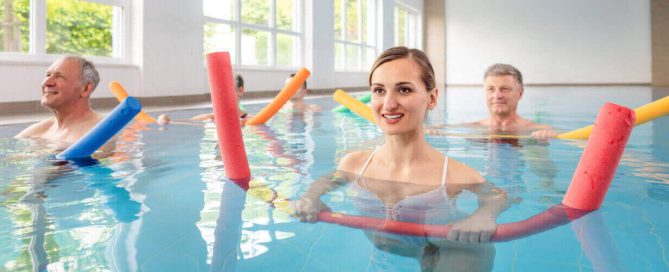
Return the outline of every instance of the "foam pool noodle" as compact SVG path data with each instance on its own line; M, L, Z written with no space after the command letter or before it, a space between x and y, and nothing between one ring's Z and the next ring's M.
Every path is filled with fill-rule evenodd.
M566 194L562 203L572 208L584 210L595 210L600 208L616 170L633 127L635 119L635 112L627 108L607 102L600 111L595 122L592 134L589 138Z
M121 102L126 99L129 95L128 94L120 83L116 81L110 81L109 86L110 90L119 102ZM149 123L155 123L156 121L157 120L142 110L135 118L140 121L142 122Z
M136 98L129 96L118 105L104 118L93 128L75 143L65 150L57 155L56 158L68 160L73 159L88 158L99 148L117 133L128 123L132 120L141 109L142 106Z
M207 55L206 59L211 90L211 97L221 155L227 177L234 180L248 179L250 176L250 172L242 135L237 104L236 101L237 97L234 91L233 75L230 60L230 56L228 52L215 52Z
M667 96L650 103L649 103L637 108L634 110L636 117L635 126L651 121L659 117L669 114L669 96ZM593 127L594 126L590 125L585 127L560 134L555 138L564 139L587 139L592 132Z
M359 115L373 123L375 123L372 115L372 111L370 107L354 98L341 89L339 89L334 92L333 99L349 109L353 112Z
M297 91L303 84L309 76L310 74L309 70L305 68L302 68L295 74L277 95L269 104L258 113L246 122L247 125L256 125L263 124L278 112L281 108Z
M357 100L361 102L361 103L365 103L365 104L371 101L371 93L367 93L357 98ZM345 112L350 111L347 107L343 105L339 105L332 110L334 112Z

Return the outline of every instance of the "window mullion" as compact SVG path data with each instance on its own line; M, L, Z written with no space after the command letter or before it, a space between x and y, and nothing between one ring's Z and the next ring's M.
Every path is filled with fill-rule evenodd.
M31 3L31 20L30 47L31 53L37 56L41 57L46 55L46 0L32 0Z
M358 50L359 50L357 58L358 58L358 70L362 69L362 59L363 54L361 44L363 43L362 38L362 20L363 16L362 11L363 13L362 6L362 1L365 1L363 0L357 0L357 6L358 10L357 14L358 14L357 18L358 26L358 31L357 40L359 44L358 46Z
M271 0L270 7L270 31L269 40L270 38L269 45L269 66L276 66L277 51L276 26L276 0Z
M242 33L241 20L242 0L236 0L237 2L236 9L235 11L236 15L234 27L235 33L235 52L236 50L235 59L235 63L238 65L242 65L241 54L242 56L241 47L241 41Z
M347 30L347 8L346 1L348 0L341 0L341 5L342 5L341 9L342 13L341 19L342 23L341 32L342 30L342 40L346 41L348 40L347 33L346 28ZM345 70L349 70L348 57L348 53L346 44L344 44L343 51L343 66Z

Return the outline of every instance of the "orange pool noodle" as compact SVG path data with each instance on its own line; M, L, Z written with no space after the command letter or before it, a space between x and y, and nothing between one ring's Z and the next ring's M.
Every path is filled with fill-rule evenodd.
M206 57L211 93L211 97L221 155L223 160L226 174L228 178L235 180L248 179L250 176L250 171L243 141L234 87L232 70L230 60L230 56L228 52L209 53Z
M116 81L111 81L108 85L112 93L117 99L120 102L124 101L129 95L128 94L120 83ZM135 118L140 121L146 123L152 123L156 122L156 119L155 119L143 111L143 110L138 113Z
M635 123L635 112L628 108L607 102L600 111L597 117L591 134L582 155L566 194L563 199L562 204L575 209L586 210L595 210L600 208L617 168L625 147Z
M310 75L310 71L305 68L301 68L296 74L283 88L271 102L262 110L252 118L245 123L248 125L254 125L263 124L279 111L284 104L288 101Z

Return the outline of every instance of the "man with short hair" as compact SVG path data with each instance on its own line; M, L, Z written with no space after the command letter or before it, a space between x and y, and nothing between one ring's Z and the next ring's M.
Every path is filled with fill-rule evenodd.
M244 79L240 74L234 75L235 91L237 102L238 110L240 121L244 122L243 120L249 117L245 110L240 101L245 91L244 86ZM205 121L214 120L214 113L206 113L200 114L195 116L190 119L192 120L201 121ZM169 118L164 114L158 117L159 123L164 124L169 123ZM161 119L166 121L160 121Z
M484 77L484 86L486 94L486 102L489 112L489 117L473 123L479 125L486 126L492 130L502 132L511 132L532 131L532 137L545 139L553 137L557 135L550 126L539 124L520 116L517 112L517 106L524 93L523 80L522 75L519 70L508 64L502 64L499 63L491 65L485 72Z
M65 56L55 61L46 71L46 76L42 83L41 98L41 105L53 112L54 116L30 126L19 133L14 137L21 138L37 138L68 145L72 144L81 138L104 117L90 109L89 99L99 82L99 74L92 62L78 56Z
M306 112L304 111L320 112L322 108L318 105L314 104L307 104L304 102L304 98L308 92L306 79L298 90L294 93L290 100L285 104L284 108L290 111L297 112ZM293 72L285 81L285 84L288 84L295 75Z

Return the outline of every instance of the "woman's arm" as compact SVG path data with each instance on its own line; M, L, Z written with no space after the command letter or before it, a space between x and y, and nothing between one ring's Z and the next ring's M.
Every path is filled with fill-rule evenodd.
M326 175L313 182L303 196L299 200L294 203L295 211L295 216L299 218L301 222L308 222L313 223L317 221L318 214L322 211L330 211L330 208L325 205L320 199L321 196L342 186L350 181L355 179L355 174L353 174L359 166L359 161L365 152L353 152L348 154L340 161L337 171Z
M461 163L457 163L456 168L460 168L456 176L460 176L459 182L454 184L450 184L451 187L455 186L457 191L467 190L477 194L479 206L477 210L468 217L453 224L451 229L448 234L447 239L451 241L463 243L482 243L489 242L491 237L495 231L497 226L496 219L498 215L509 207L512 201L509 198L507 193L493 184L487 181L475 170Z

